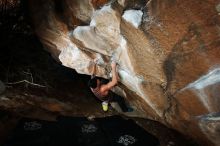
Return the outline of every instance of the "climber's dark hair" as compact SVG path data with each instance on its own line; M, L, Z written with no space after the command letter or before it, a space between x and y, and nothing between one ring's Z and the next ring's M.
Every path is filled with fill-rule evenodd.
M95 88L97 87L97 78L95 77L93 78L88 81L88 85L89 87L94 89Z

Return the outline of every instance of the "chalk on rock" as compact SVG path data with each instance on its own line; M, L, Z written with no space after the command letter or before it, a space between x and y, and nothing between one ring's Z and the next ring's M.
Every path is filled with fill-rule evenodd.
M135 28L138 28L141 23L143 14L144 13L140 10L126 10L123 15L122 18L123 16L123 20L124 19L128 22L132 24Z

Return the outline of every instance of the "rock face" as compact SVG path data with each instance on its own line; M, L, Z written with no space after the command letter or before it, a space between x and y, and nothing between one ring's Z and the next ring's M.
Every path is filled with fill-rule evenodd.
M220 112L220 69L219 65L220 61L220 8L220 2L215 0L202 1L198 0L193 1L189 0L138 0L134 1L124 0L113 1L107 0L77 0L73 1L65 0L61 1L55 0L31 0L29 3L30 13L37 34L47 50L58 60L65 66L75 69L78 73L87 74L91 74L94 60L98 60L97 71L96 75L107 78L111 76L110 69L110 63L112 59L117 61L119 65L118 70L120 77L120 90L133 106L136 106L141 116L159 121L186 134L191 136L204 145L210 144L220 145L219 138L219 114L211 114Z

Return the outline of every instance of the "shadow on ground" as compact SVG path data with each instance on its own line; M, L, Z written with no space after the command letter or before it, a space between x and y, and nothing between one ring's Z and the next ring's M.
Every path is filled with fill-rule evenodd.
M101 118L96 118L91 121L86 118L78 117L61 117L55 122L51 122L39 120L29 119L21 119L17 126L4 146L58 146L64 145L67 146L131 146L142 146L146 145L151 146L158 146L159 142L157 138L147 132L131 120L126 120L118 116L111 116L113 117Z

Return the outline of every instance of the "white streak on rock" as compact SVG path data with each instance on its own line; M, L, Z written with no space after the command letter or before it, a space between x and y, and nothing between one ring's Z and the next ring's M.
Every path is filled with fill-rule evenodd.
M208 120L213 121L220 121L220 117L209 117Z
M128 22L132 24L135 28L138 28L141 23L143 14L144 13L140 10L129 10L125 11L122 17L124 18L122 19L124 19Z
M122 82L132 90L137 92L139 90L139 86L142 82L142 80L136 76L134 75L133 75L127 71L123 70L120 70L118 71L121 78L120 77L121 81ZM140 95L140 93L136 93L139 95Z
M134 75L134 70L130 59L128 51L127 42L123 36L120 37L119 47L117 48L115 54L118 56L112 56L114 57L116 61L120 62L121 66L124 70L129 70L130 73L131 71Z
M188 85L187 88L192 88L197 89L199 90L204 88L210 85L220 82L220 68L216 68L218 69L215 69L209 72L207 75L203 76L196 81Z
M194 90L194 94L195 92L200 98L200 99L204 105L208 110L208 111L212 112L210 111L213 111L213 108L210 106L211 104L209 100L209 98L207 94L205 93L204 89L199 89L201 90Z
M220 113L210 113L208 114L196 116L197 119L200 119L200 121L219 121L220 119Z
M211 71L207 74L201 77L197 80L195 82L191 83L187 86L180 91L182 91L186 89L193 89L193 91L197 94L201 101L208 110L210 112L214 111L213 107L209 99L209 94L208 96L204 89L205 88L209 86L217 83L220 82L220 68L217 68Z

